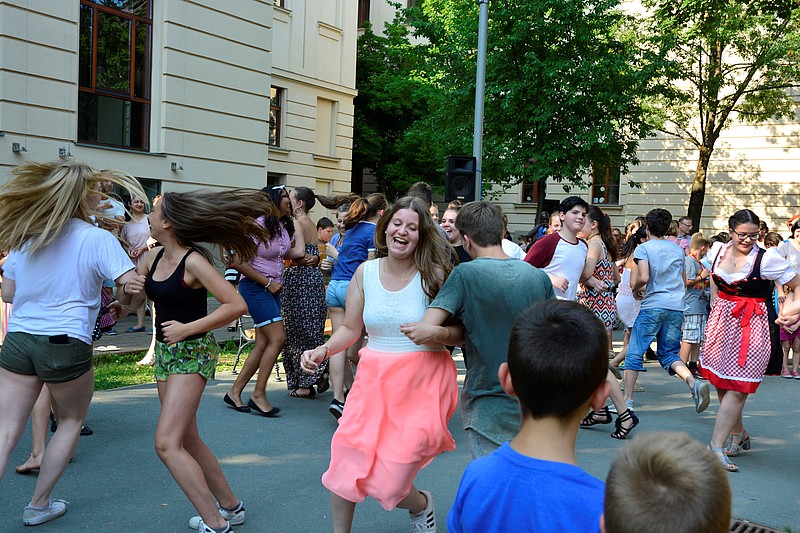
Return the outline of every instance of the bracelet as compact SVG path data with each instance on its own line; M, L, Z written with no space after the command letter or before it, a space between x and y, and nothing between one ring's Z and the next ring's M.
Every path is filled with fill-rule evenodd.
M128 284L128 282L126 282L122 287L122 292L126 295L131 295L128 291L127 293L126 287Z
M265 289L268 289L271 284L273 280L269 278L268 277L268 281L266 285L265 284Z

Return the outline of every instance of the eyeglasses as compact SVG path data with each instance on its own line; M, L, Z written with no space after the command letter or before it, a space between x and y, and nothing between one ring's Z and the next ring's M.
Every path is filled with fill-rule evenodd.
M689 229L692 229L693 225L692 223L684 222L679 222L679 225L681 225Z
M274 186L270 189L273 190L278 190L285 189L286 185L285 184L281 184L281 185Z
M759 233L758 232L752 233L740 233L736 231L731 228L730 231L734 233L740 239L738 240L744 241L748 239L752 241L757 241L759 237Z

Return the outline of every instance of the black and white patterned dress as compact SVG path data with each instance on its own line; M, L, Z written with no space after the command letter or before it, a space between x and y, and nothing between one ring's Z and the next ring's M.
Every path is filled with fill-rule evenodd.
M282 314L287 338L283 350L283 363L287 378L287 386L289 390L312 387L327 368L327 358L312 375L305 373L300 366L300 359L303 352L315 348L324 342L324 328L327 312L323 279L321 271L317 267L299 266L290 266L285 271L281 300ZM306 244L305 254L318 255L317 244Z

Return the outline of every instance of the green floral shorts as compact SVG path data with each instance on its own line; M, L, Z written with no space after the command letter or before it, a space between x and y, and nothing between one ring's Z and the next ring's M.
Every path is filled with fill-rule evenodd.
M167 381L169 374L185 374L198 373L207 380L214 378L219 351L219 347L212 332L208 332L201 338L179 342L175 344L169 344L157 341L155 347L155 377L157 381Z

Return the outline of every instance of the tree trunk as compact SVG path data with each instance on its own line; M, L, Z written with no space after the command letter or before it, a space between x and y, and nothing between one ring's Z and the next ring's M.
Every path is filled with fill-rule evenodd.
M700 231L700 223L703 207L706 188L706 182L708 169L713 147L700 146L699 153L688 209L688 215L692 221L693 227L696 231Z

